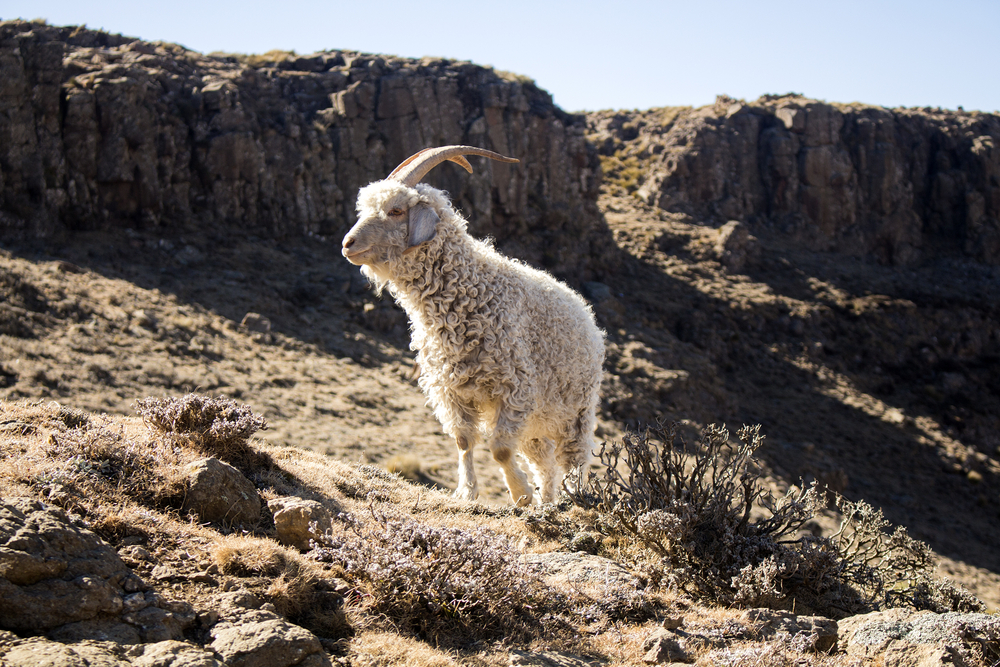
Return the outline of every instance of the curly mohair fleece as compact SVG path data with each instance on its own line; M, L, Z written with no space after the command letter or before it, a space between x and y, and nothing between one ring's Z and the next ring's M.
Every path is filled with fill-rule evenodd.
M387 179L362 188L358 197L359 219L396 208L407 210L420 203L430 205L439 217L434 238L406 252L405 228L384 240L389 245L383 262L361 269L379 290L387 288L409 316L420 375L419 384L445 431L455 439L459 449L459 497L474 499L478 494L471 453L478 436L485 438L496 460L501 464L513 502L530 502L533 493L511 453L518 450L529 462L544 503L552 501L564 473L590 462L604 355L604 334L596 325L592 311L582 297L549 274L497 253L490 243L469 236L466 221L454 210L445 193L422 183L413 188Z

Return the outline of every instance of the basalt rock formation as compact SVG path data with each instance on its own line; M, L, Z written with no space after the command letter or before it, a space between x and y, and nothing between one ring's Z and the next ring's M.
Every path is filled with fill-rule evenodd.
M20 21L0 22L0 237L44 238L63 231L114 227L139 229L162 228L167 236L193 230L233 231L263 237L314 234L339 238L354 223L354 198L359 187L384 176L406 156L430 145L472 144L521 158L519 166L474 163L475 174L444 168L427 180L450 192L479 235L491 235L506 249L560 274L585 276L592 246L601 235L595 207L600 172L595 151L584 141L584 117L565 114L532 81L468 63L435 59L413 60L335 50L301 57L285 53L256 57L199 54L173 44L155 43L79 28L62 28ZM527 234L550 242L542 244L525 241Z
M638 179L625 179L625 185L649 205L721 224L732 218L781 230L815 250L833 250L876 259L887 264L910 265L943 251L960 253L991 264L1000 263L1000 115L935 109L889 109L859 104L829 104L792 94L764 97L749 103L721 96L714 105L697 109L669 108L637 112L602 112L589 115L589 136L604 156L628 162L630 157L643 173Z

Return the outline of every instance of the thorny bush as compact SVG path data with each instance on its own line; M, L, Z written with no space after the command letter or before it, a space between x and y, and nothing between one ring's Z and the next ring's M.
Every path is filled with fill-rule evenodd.
M734 445L726 428L714 425L705 428L696 446L691 446L679 435L677 425L657 425L640 434L627 433L620 443L603 444L600 454L603 471L582 481L571 495L576 504L597 511L599 531L632 544L636 562L647 567L653 582L724 604L807 609L833 616L844 616L864 610L902 604L934 610L972 610L981 608L979 601L948 583L934 580L930 574L933 563L928 546L909 537L901 527L889 536L882 531L886 524L881 514L862 502L838 501L845 522L833 537L818 537L802 530L826 505L827 491L814 484L808 488L794 488L777 498L766 487L754 455L765 441L757 426L740 428Z
M370 614L382 615L403 630L440 642L444 637L493 635L497 636L524 635L537 623L537 607L544 602L543 587L517 559L517 550L503 537L483 527L468 529L432 527L405 517L395 518L372 511L372 519L363 521L349 514L339 515L346 529L338 534L326 534L309 556L314 559L339 565L344 579L356 587L362 604Z

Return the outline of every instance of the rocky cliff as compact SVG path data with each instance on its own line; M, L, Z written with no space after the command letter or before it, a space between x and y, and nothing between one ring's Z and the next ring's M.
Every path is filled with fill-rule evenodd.
M282 52L259 57L201 55L173 44L149 43L81 28L63 28L19 21L0 22L0 236L46 238L61 231L102 228L162 228L167 235L195 229L269 237L310 234L340 237L354 222L354 198L359 187L384 176L405 157L430 145L472 144L521 158L519 166L476 162L473 176L446 165L427 180L448 190L471 221L474 233L493 236L509 251L564 275L585 275L598 231L595 202L600 173L596 155L584 140L584 117L565 114L531 81L468 63L429 59L415 60L332 51L301 57Z
M671 108L629 113L603 112L590 116L590 136L604 156L623 169L638 167L643 173L637 178L625 178L623 184L650 205L719 223L732 219L774 227L817 250L833 250L874 257L883 263L909 265L941 251L958 252L995 265L1000 259L1000 115L933 109L888 109L860 104L829 104L791 94L763 97L751 103L720 97L715 105L696 109Z
M594 148L643 172L630 188L645 202L711 222L735 219L774 227L815 249L841 251L908 266L944 249L996 264L1000 253L1000 116L975 112L884 108L855 104L828 104L794 95L766 96L749 104L722 96L713 107L598 113L585 117L563 113L531 80L467 63L433 59L413 60L335 50L301 57L284 52L255 56L202 55L173 44L145 42L91 30L9 20L0 25L0 236L46 238L61 231L112 227L162 229L167 235L194 229L268 237L310 234L338 237L354 222L354 195L359 187L384 175L409 154L427 146L464 142L520 157L521 165L479 164L471 177L450 166L437 171L429 181L450 191L478 234L494 236L504 250L576 280L606 272L607 231L594 207L602 172Z

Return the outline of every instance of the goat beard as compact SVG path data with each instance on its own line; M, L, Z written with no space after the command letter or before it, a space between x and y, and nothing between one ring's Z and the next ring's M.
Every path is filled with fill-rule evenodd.
M382 292L390 282L390 277L385 270L380 270L371 265L365 265L361 267L361 272L368 280L370 284L374 287L376 295L381 296Z

